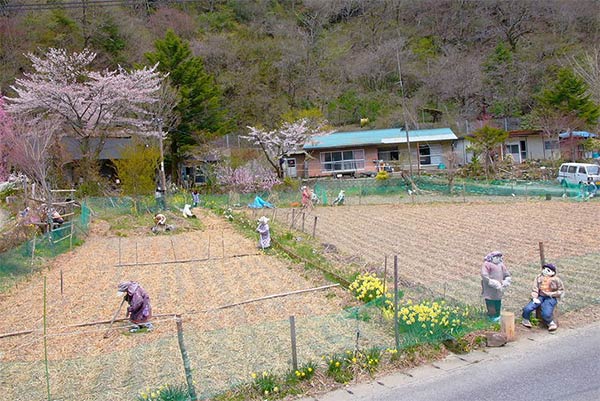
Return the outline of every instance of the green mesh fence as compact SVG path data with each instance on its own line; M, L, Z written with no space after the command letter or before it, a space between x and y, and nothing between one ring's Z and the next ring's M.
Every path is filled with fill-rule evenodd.
M90 219L90 210L85 203L81 207L80 211L73 216L73 220L67 221L59 227L55 227L51 230L42 234L36 233L34 237L18 246L0 254L0 291L5 290L27 275L32 273L43 267L46 261L68 251L82 242L88 230Z
M457 178L450 183L446 176L415 176L413 180L417 190L413 191L412 184L403 178L393 177L382 181L371 178L314 180L307 182L319 199L316 206L331 205L341 190L345 191L345 204L351 205L372 204L387 204L415 202L447 201L454 202L484 197L493 198L506 198L527 199L536 198L549 200L555 198L577 201L595 200L597 189L594 185L560 184L554 181L493 180L489 182ZM222 194L201 194L201 204L237 207L245 207L254 201L256 195L278 207L290 207L299 206L301 201L301 190L285 190L245 194L236 193Z

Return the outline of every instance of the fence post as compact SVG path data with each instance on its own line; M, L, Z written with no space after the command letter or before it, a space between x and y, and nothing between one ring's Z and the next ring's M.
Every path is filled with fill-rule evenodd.
M181 315L176 315L175 317L177 329L178 342L182 357L188 390L188 392L192 401L197 401L197 397L193 382L192 374L188 354L184 344L183 329Z
M295 214L296 210L294 207L292 210L291 222L290 225L290 229L293 229L294 228L295 218Z
M36 243L37 233L34 234L34 235L32 247L31 261L31 265L33 265L34 261L34 257L35 253Z
M302 230L303 234L305 230L305 219L306 217L304 211L302 214Z
M315 238L316 234L316 229L318 218L318 216L314 216L314 221L313 226L312 237Z
M398 256L394 254L394 322L395 342L395 346L397 351L399 351L400 347L399 329L398 324L398 283Z
M541 266L542 266L542 268L545 263L544 245L543 242L539 242L539 250Z
M289 317L290 325L291 344L292 352L292 365L295 372L298 368L297 355L296 336L295 319L294 315Z
M74 225L74 221L72 218L71 222L70 231L70 251L72 250L73 244L73 239Z
M466 193L465 195L466 190L466 186L464 181L463 180L462 187L463 203L466 203Z

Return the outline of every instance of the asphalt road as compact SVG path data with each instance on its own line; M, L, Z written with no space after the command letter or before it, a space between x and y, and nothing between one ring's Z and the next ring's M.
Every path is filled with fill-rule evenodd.
M559 331L555 334L540 332L500 348L490 348L483 352L472 353L466 356L454 356L443 361L407 372L379 379L373 383L354 386L304 400L337 401L353 400L360 401L367 400L390 401L408 400L413 401L536 401L540 400L565 401L600 401L600 324L595 324L581 329Z

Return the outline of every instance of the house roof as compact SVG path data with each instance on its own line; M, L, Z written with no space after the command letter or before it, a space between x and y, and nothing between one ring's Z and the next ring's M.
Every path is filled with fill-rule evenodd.
M595 137L598 135L585 131L574 131L572 132L564 132L559 134L559 138L571 138L569 137L578 138L586 138Z
M121 159L121 153L125 147L131 143L131 137L110 137L105 139L104 145L99 155L99 160L114 159ZM80 160L82 157L81 147L79 138L73 137L63 137L62 142L66 150L68 155L71 160ZM100 138L94 137L90 139L90 145L91 149L95 149L98 146Z
M332 134L323 136L314 136L303 148L307 150L331 148L337 148L366 145L393 144L406 143L406 131L397 128L395 129L387 129L347 132L336 132ZM433 141L454 140L458 138L450 128L441 128L437 129L415 130L409 130L409 136L410 142L426 142Z

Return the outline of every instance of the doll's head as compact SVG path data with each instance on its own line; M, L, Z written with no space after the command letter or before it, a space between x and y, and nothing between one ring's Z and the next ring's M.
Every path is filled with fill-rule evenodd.
M542 268L542 275L549 277L551 277L555 275L556 273L556 267L554 264L548 263L546 264L544 264Z
M490 262L495 264L499 264L503 262L503 257L502 253L498 251L495 251L490 253L485 257L485 261Z

